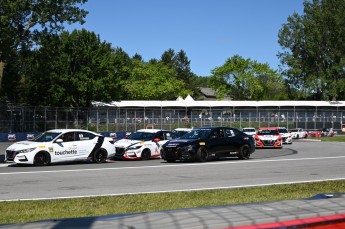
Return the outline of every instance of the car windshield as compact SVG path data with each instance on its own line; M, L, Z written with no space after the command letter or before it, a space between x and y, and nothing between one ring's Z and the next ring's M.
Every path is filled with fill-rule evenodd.
M283 128L284 129L279 129L279 132L282 133L288 133L287 129Z
M173 132L177 134L178 136L182 136L190 131L175 130Z
M155 134L156 133L144 132L135 132L130 135L129 135L127 139L133 140L137 140L146 141L152 140Z
M206 137L210 134L211 130L212 129L195 129L193 130L188 133L187 133L180 138L187 139L201 139L208 138Z
M243 129L243 132L247 133L248 132L255 132L255 129Z
M55 139L57 136L61 134L61 132L45 132L43 133L32 140L32 141L37 142L49 142Z
M259 130L258 133L258 135L278 135L279 134L278 130Z

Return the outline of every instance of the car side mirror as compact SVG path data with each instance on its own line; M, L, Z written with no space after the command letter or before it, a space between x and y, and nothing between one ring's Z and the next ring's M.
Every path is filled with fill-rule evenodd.
M56 143L62 143L63 141L63 139L58 139L57 138Z

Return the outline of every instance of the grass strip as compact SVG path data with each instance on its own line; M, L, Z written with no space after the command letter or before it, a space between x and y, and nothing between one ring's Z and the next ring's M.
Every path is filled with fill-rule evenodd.
M315 139L320 139L321 141L330 142L345 142L345 135L336 135L332 137L323 137L317 138Z
M0 202L0 224L31 222L40 220L51 219L85 217L118 214L156 211L161 210L169 210L174 209L235 204L261 202L298 199L310 197L322 193L326 193L345 192L345 180L331 181L284 185L276 185L261 187L220 190L181 192L154 194L141 194L106 197L95 197L71 199L47 200L25 201Z

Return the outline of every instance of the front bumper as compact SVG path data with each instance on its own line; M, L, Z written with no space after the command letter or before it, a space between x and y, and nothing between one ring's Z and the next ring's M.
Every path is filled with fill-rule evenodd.
M195 150L191 149L188 149L184 147L165 147L161 152L161 158L165 160L189 160L194 159L196 153Z
M259 139L261 140L256 140L256 148L282 148L282 141L280 140L263 140Z

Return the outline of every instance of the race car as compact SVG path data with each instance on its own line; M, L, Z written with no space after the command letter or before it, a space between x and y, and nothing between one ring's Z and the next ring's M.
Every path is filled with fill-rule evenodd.
M278 130L282 138L282 143L285 144L292 144L292 136L285 127L278 127Z
M30 164L42 166L48 165L51 163L64 162L82 160L90 160L96 163L103 163L109 158L115 156L114 141L112 138L103 136L99 134L90 131L78 129L56 129L47 131L29 141L27 140L14 143L7 148L5 154L5 161L10 162L14 162L18 164Z
M282 138L279 132L278 128L274 127L269 127L265 128L259 128L255 137L256 144L256 148L272 147L275 148L281 148L283 147L282 142Z
M251 127L245 127L247 128L243 128L242 131L247 134L251 136L255 137L256 133L256 129Z
M294 139L307 138L308 136L308 132L301 128L293 128L295 129L290 129L289 131Z
M156 158L160 158L160 154L161 146L169 140L177 139L180 136L171 131L156 129L141 129L129 135L127 138L119 140L115 142L115 159L137 159L146 160Z
M331 128L321 128L323 129L319 129L314 131L310 131L308 135L310 137L333 137L334 135L334 130Z
M181 138L169 141L163 145L161 152L162 159L168 162L175 162L176 160L183 161L191 161L204 162L213 159L228 157L237 157L243 160L249 159L251 154L255 151L255 142L252 136L250 136L235 128L225 127L202 127L200 128L195 128Z

